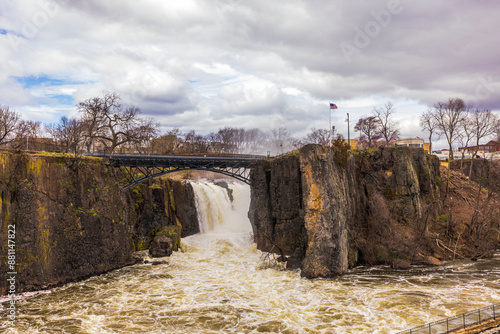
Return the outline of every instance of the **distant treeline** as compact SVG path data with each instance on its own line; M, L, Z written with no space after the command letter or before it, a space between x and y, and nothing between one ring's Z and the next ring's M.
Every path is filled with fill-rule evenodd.
M266 131L256 128L249 129L232 127L225 127L205 135L197 133L193 130L184 133L177 127L161 135L159 125L150 118L141 117L141 110L135 106L123 106L119 94L112 92L103 92L101 96L94 97L78 103L77 107L80 117L74 118L62 117L58 123L45 125L38 121L30 121L22 120L19 114L7 106L0 108L0 147L58 151L72 153L93 153L110 154L115 152L128 153L155 154L223 153L236 154L280 154L311 143L327 145L340 138L333 130L312 128L308 134L302 138L294 138L284 126ZM420 125L422 130L428 133L430 143L435 136L445 137L452 152L452 145L458 143L463 147L474 145L478 146L481 139L496 135L500 141L500 119L489 110L481 110L470 105L466 105L462 99L451 98L444 102L440 102L420 116ZM373 115L359 119L353 128L358 134L356 147L361 149L389 145L400 136L400 129L394 118L396 110L390 101L383 106L373 108Z

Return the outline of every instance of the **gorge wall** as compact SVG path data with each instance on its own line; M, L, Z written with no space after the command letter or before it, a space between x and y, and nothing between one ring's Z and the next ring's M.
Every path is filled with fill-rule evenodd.
M413 263L426 263L434 261L428 254L440 257L439 252L427 238L423 237L430 227L425 223L440 210L441 197L439 163L437 157L427 155L423 150L404 147L395 147L355 154L317 145L308 145L293 154L270 161L258 161L253 164L251 173L252 193L249 217L253 226L255 240L259 249L283 254L287 259L287 267L302 269L302 275L309 278L334 276L345 272L348 268L358 263L399 265Z
M94 158L73 159L65 157L38 155L0 151L0 212L2 232L0 236L0 271L4 273L11 271L8 267L8 233L10 226L15 226L15 238L16 292L44 289L96 275L134 263L133 251L148 248L156 233L166 226L182 226L182 236L198 233L198 229L193 191L189 184L168 179L157 179L137 186L127 191L121 191L116 170L106 165L103 160ZM8 290L6 279L0 282L0 296Z

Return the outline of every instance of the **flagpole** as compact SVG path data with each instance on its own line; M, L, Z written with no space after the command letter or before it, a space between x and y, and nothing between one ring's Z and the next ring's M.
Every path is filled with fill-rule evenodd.
M329 101L329 144L331 147L332 143L332 135L331 118L331 105Z
M347 117L348 133L348 141L349 149L351 148L350 141L350 132L349 117L349 113L347 113Z

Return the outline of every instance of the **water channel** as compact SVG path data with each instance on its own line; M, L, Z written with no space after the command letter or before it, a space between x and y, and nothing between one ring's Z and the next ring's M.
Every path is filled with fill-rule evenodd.
M251 227L246 216L250 197L248 186L236 182L229 185L234 199L231 203L227 190L210 182L192 182L196 193L202 233L183 239L183 251L176 252L161 265L141 264L128 267L52 290L47 293L20 301L17 305L19 312L15 327L10 328L4 321L0 326L0 332L13 333L304 333L390 333L499 302L500 298L500 257L474 262L463 261L436 268L414 268L408 271L394 271L387 267L355 268L340 278L311 280L300 278L300 271L285 271L265 265L266 254L259 251L252 242Z

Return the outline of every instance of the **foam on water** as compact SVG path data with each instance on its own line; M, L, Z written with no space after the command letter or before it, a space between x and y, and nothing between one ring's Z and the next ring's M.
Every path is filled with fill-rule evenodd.
M23 301L18 304L19 314L14 333L59 333L63 327L66 333L353 333L389 333L491 304L500 302L500 258L482 260L475 263L463 262L439 268L414 268L409 271L394 271L386 267L366 268L360 267L339 278L310 280L301 278L299 271L281 271L260 266L263 254L254 246L246 213L248 209L249 186L236 183L230 185L235 201L230 203L227 190L210 183L196 182L194 186L197 198L206 196L197 204L208 212L205 232L182 239L185 252L175 252L170 258L163 258L170 264L154 266L143 264L120 269L105 275L55 289L50 293ZM1 324L0 330L7 328L7 324ZM235 219L240 220L234 227Z

